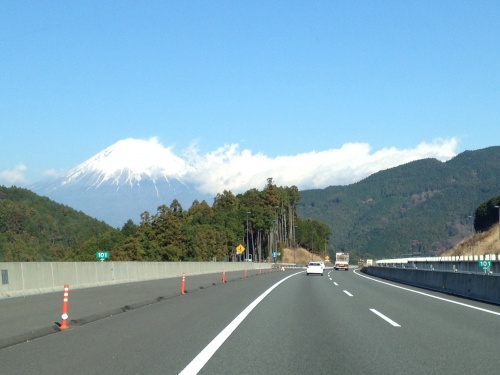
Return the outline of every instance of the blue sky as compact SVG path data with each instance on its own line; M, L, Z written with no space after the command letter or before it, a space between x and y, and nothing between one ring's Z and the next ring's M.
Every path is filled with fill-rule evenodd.
M227 158L246 159L246 163L270 161L281 167L284 160L307 167L326 156L346 164L336 167L339 175L321 183L303 183L304 187L349 183L379 169L422 157L436 157L443 161L462 151L497 146L500 123L500 5L498 1L162 1L5 1L0 2L0 184L26 186L43 178L49 170L56 174L78 165L117 141L128 138L149 139L153 137L181 157L187 152L201 160L234 146ZM381 155L392 155L391 160L376 164ZM369 160L372 169L356 173ZM298 158L313 153L318 159Z

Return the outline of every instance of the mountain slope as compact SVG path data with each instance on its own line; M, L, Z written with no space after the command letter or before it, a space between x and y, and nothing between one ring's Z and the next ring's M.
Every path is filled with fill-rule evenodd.
M62 185L76 183L84 179L96 187L104 183L110 183L118 187L126 184L130 186L137 185L144 179L152 181L175 179L179 181L187 172L193 169L183 160L179 158L159 144L130 138L118 142L107 148L70 171L64 178Z
M64 260L78 253L82 246L90 240L94 240L105 234L111 234L119 237L119 232L107 225L67 206L53 202L47 198L41 197L26 189L0 186L0 261L31 261Z
M194 200L208 200L212 197L198 193L193 187L183 181L183 177L189 172L193 172L194 168L156 142L133 139L126 139L116 143L71 170L63 176L55 180L46 180L34 185L29 188L38 194L46 196L58 202L68 205L117 227L121 226L129 219L138 222L143 211L155 212L160 205L169 205L176 198L182 205L189 207Z
M446 163L431 159L417 161L376 173L357 183L347 186L334 186L321 190L302 191L298 207L299 215L306 218L310 217L327 222L332 232L330 243L334 249L353 252L361 256L386 257L418 252L429 254L436 254L451 247L472 232L472 215L479 204L500 193L500 147L492 147L486 149L461 153Z

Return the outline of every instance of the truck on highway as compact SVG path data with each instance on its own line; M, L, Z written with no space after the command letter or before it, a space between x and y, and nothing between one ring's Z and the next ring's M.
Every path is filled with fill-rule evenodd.
M338 252L337 254L336 252L336 257L334 265L334 269L337 270L342 269L348 271L349 267L349 255L348 253Z

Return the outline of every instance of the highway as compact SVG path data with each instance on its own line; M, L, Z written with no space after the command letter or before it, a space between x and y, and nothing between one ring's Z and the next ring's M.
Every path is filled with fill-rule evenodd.
M173 292L179 280L170 280L172 291L169 297L119 314L99 318L66 330L0 349L0 374L197 374L351 374L497 374L500 367L498 348L500 329L500 307L445 295L369 277L352 271L346 272L327 269L324 276L308 276L297 270L268 273L236 278L225 284L215 282L209 287L194 288L184 295ZM93 288L86 298L85 308L88 315L102 298L97 296L104 291L120 293L120 287L110 288ZM0 311L12 311L12 301L0 301ZM70 296L70 315L80 304ZM17 301L20 315L23 303L30 303L30 297ZM136 283L134 288L149 288L149 283ZM150 298L159 293L144 291ZM37 300L41 311L46 311L41 301ZM6 320L0 316L0 322L5 328ZM35 314L37 309L32 307L29 314Z

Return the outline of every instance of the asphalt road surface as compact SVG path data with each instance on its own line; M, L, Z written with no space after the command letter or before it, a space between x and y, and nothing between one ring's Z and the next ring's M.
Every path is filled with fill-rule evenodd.
M235 278L225 284L212 282L211 287L196 288L184 295L174 292L167 298L157 298L154 303L141 304L135 301L137 307L115 315L103 314L80 325L71 325L69 329L0 349L0 374L197 374L287 374L497 374L500 368L498 348L500 337L500 307L467 300L384 281L353 272L326 270L325 276L308 276L296 270ZM85 305L86 315L99 308L101 297L88 299ZM117 288L94 288L91 293L123 293ZM0 316L4 307L13 315L10 301L0 301ZM136 283L134 288L151 288L149 283ZM145 295L153 298L157 293L145 290ZM18 304L29 303L30 299L25 298ZM5 326L5 318L0 317L1 324ZM46 310L37 296L42 311Z

